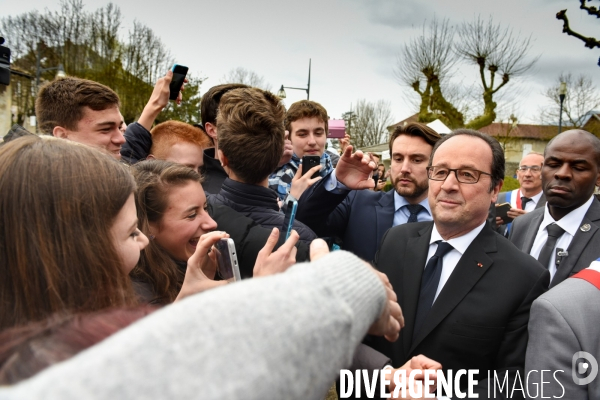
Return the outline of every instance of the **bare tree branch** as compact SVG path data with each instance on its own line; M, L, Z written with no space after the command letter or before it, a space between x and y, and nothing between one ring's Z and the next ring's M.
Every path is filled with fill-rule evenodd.
M260 76L256 73L254 71L248 70L242 67L238 67L229 71L221 80L222 83L238 83L245 84L249 86L256 87L268 91L272 91L272 86L266 82L263 76Z

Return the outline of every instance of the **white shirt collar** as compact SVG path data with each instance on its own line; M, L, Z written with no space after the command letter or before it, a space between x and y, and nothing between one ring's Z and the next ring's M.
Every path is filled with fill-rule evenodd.
M461 253L462 256L465 252L472 242L482 230L484 227L486 222L485 220L482 224L465 234L461 236L453 238L447 241L454 249ZM430 240L430 245L437 241L444 241L444 240L439 233L434 222L433 229Z
M549 206L547 202L544 213L544 218L540 226L540 229L545 229L549 224L555 223L572 236L574 237L584 217L592 203L594 199L593 194L588 201L576 209L570 212L558 221L554 220L549 211Z
M531 197L531 199L533 202L533 203L537 205L543 193L543 191L540 191L539 193L534 196Z
M394 210L397 211L402 207L410 204L404 197L400 195L395 191L394 192ZM432 215L431 212L428 199L426 196L425 199L420 202L419 204L423 206L429 214L430 215Z

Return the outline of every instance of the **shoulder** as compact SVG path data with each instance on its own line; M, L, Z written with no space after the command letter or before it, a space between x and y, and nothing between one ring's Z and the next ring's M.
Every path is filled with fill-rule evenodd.
M513 272L523 278L529 278L535 280L548 271L533 257L522 251L506 238L494 232L488 226L484 229L489 229L492 233L491 237L496 241L496 252L490 254L498 264L501 264L505 272Z
M431 232L433 225L433 221L425 221L423 222L407 223L395 226L389 229L384 237L384 240L391 240L400 237L410 237L421 236Z
M514 219L512 223L513 228L514 230L515 226L527 225L532 222L531 221L537 217L542 216L543 216L545 211L545 207L540 207L519 217Z

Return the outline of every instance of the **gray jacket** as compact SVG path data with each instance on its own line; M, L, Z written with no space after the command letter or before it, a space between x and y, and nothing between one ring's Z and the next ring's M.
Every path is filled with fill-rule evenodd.
M526 356L526 369L531 397L535 397L536 383L538 392L542 383L541 370L551 370L544 374L543 395L547 398L560 398L572 400L600 399L600 375L587 385L579 385L574 382L572 375L573 358L575 353L582 351L590 353L596 360L600 361L600 290L590 283L582 279L572 278L566 280L538 298L532 305L529 324L529 339ZM536 398L542 398L539 392Z

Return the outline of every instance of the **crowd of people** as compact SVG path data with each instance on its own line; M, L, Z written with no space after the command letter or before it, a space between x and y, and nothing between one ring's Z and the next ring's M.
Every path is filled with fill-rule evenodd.
M240 84L222 84L209 89L201 99L201 123L194 126L178 121L154 122L169 100L171 71L159 80L137 122L125 125L117 93L100 83L73 77L60 78L43 86L35 99L39 136L14 127L0 148L0 398L119 399L175 398L326 399L346 398L339 379L341 369L365 373L425 370L416 382L378 382L375 397L418 398L454 398L454 394L427 385L424 372L448 374L461 370L477 370L474 392L480 398L537 398L542 389L544 396L573 399L600 399L600 382L587 379L574 355L583 352L600 358L600 345L594 322L600 322L600 268L593 262L600 257L600 204L593 193L600 184L600 139L583 130L569 130L551 139L543 153L527 153L516 172L521 188L504 193L505 154L496 139L478 131L459 129L443 136L423 123L396 125L389 138L390 165L388 170L377 156L354 149L345 138L338 158L327 152L328 113L320 103L303 99L287 108L270 92ZM242 281L232 282L219 277L215 244L226 237L234 240ZM286 240L281 232L289 200L298 202L292 232ZM352 398L371 398L366 377ZM318 156L321 163L303 172L303 156ZM468 391L467 375L456 381L457 390ZM510 203L507 214L496 215L496 204ZM545 370L558 374L551 380L536 372ZM396 391L400 385L412 385L409 391ZM389 176L392 190L383 190Z

